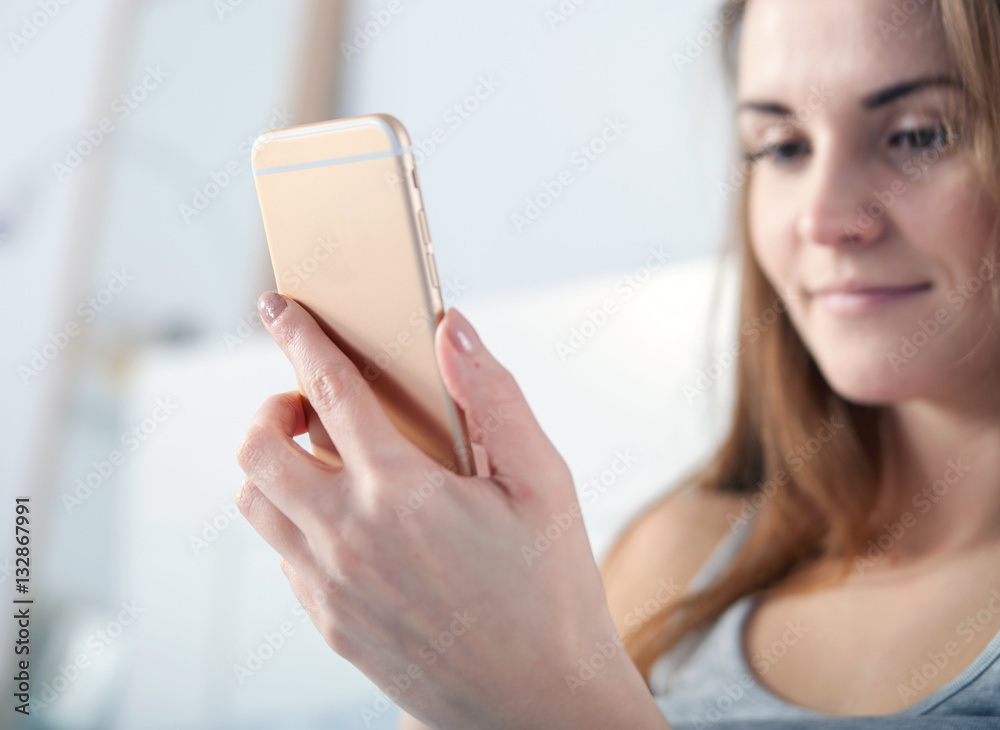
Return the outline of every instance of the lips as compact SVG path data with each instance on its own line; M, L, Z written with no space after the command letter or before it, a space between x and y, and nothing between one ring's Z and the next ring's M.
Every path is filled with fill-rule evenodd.
M900 286L851 284L828 287L817 290L812 293L813 300L833 314L844 315L866 314L877 310L922 295L932 288L930 281L917 284Z

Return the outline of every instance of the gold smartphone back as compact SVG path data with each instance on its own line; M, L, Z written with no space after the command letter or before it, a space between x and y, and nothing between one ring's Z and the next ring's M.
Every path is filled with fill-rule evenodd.
M409 138L402 124L391 116L379 114L307 125L264 133L254 142L252 166L278 292L299 302L314 316L329 337L355 363L402 434L438 462L461 475L474 475L475 468L464 415L448 395L438 370L434 348L434 334L444 310ZM343 464L314 411L304 396L313 453L328 463Z

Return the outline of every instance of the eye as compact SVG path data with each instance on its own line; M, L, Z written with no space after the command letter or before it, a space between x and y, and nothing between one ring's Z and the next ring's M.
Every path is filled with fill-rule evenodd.
M925 153L933 149L943 150L956 140L958 135L949 133L948 129L943 124L936 127L915 128L897 131L890 138L890 147L906 149L913 154Z
M779 166L787 166L799 160L809 152L809 144L802 141L790 141L769 145L754 153L747 153L746 160L750 163L756 163L765 159L769 159Z

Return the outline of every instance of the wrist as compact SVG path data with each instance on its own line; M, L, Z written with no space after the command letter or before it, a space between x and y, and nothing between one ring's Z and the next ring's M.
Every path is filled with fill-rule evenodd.
M570 697L570 716L574 719L563 726L568 730L658 730L670 730L670 726L641 675L623 648L617 661L612 661L596 672L592 679Z
M546 709L535 717L530 717L521 727L528 730L671 730L670 726L640 673L625 650L616 633L614 640L592 643L589 652L585 649L572 664L566 665L559 681L554 683L544 703Z

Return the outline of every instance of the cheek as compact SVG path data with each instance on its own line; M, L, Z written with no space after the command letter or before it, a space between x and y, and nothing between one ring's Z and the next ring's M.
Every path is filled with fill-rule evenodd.
M949 165L933 170L926 183L915 185L900 201L894 220L898 235L919 258L927 262L938 278L937 295L929 302L927 315L940 311L948 316L948 325L911 365L915 375L919 373L929 382L946 372L950 363L964 362L966 377L977 377L983 373L974 371L992 367L997 355L997 316L993 289L999 284L996 273L998 210L970 166ZM974 352L979 357L969 359Z
M751 185L748 196L748 233L750 237L752 251L761 269L775 290L783 296L794 292L797 247L791 201L783 199L766 182Z
M912 185L893 208L894 233L911 248L914 254L933 263L940 272L949 291L953 290L978 271L984 259L995 252L996 242L997 208L972 170L967 166L950 165L933 171L927 181Z

